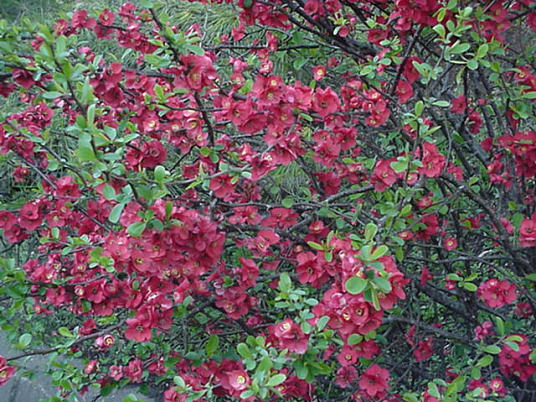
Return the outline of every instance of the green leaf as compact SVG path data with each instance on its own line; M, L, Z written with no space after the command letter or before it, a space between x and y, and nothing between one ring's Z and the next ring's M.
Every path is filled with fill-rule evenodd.
M448 396L452 395L464 389L464 385L466 380L465 376L459 375L461 376L456 377L447 387L446 394Z
M348 279L345 284L345 289L350 293L355 295L356 294L362 293L365 289L367 287L368 283L365 279L357 277L356 278L355 276Z
M363 340L363 336L358 334L352 334L348 337L347 341L348 345L354 345L358 344Z
M218 350L219 344L219 337L216 335L211 335L209 339L205 345L205 351L207 355L207 356L211 356Z
M536 273L532 273L534 274L529 274L524 277L528 280L536 282Z
M173 204L171 201L167 201L165 205L165 220L168 221L169 221L170 218L173 211Z
M100 396L103 397L109 396L116 388L114 385L110 384L105 384L100 390Z
M95 115L95 104L91 104L88 108L87 113L87 123L88 127L89 127L93 126Z
M258 366L257 369L258 372L267 372L273 367L273 363L270 357L269 356L265 356L261 361Z
M203 56L205 53L204 49L202 47L195 45L190 44L186 44L185 47L188 50L192 53L199 56Z
M384 245L381 245L375 249L371 256L371 260L376 260L380 258L386 254L388 250L388 247Z
M473 71L478 69L479 64L477 60L473 59L472 59L467 62L467 67L471 70Z
M379 299L377 293L374 289L371 289L372 302L374 307L377 311L381 310L381 305L380 307Z
M378 232L378 229L377 225L371 222L367 224L365 228L365 242L370 242Z
M408 160L406 159L402 160L399 160L391 162L390 167L397 173L401 173L407 170L408 166Z
M291 288L292 284L290 277L287 272L283 272L280 276L279 278L278 287L282 292L289 292Z
M536 99L536 92L534 91L531 91L523 93L522 97L526 99Z
M109 200L113 200L116 198L116 194L115 190L111 185L107 184L105 186L104 184L103 190L102 192L105 199Z
M178 386L182 388L185 388L186 386L186 384L184 380L181 376L175 376L173 379L174 383Z
M441 100L437 100L439 101L435 101L432 103L434 106L443 107L445 108L450 106L450 103L447 101Z
M32 340L32 335L28 333L25 333L19 337L19 340L17 346L19 349L23 349L27 347L31 342Z
M391 292L392 288L391 284L389 280L383 277L379 276L375 276L373 279L373 283L376 284L381 291L386 294L390 292Z
M294 363L294 367L296 371L296 374L298 378L303 380L307 378L308 374L308 369L307 367L302 360L296 360Z
M505 340L505 344L510 347L513 351L518 352L520 348L518 344L516 342L506 341Z
M485 44L480 45L476 53L475 57L480 59L481 58L485 57L488 52L489 48L489 46L487 43L483 43Z
M325 327L329 321L330 319L330 317L328 316L322 316L317 322L317 327L319 331L322 331Z
M420 100L416 102L415 107L415 114L417 117L421 116L424 110L424 104L422 100Z
M117 223L119 220L125 205L124 203L120 203L115 206L114 207L110 213L109 218L108 216L109 221L113 223Z
M58 333L63 336L66 337L70 337L70 338L74 337L74 336L68 328L64 327L60 327L59 329L58 327Z
M123 400L123 402L135 402L140 401L136 396L135 394L131 393L132 394L128 394Z
M286 380L286 375L284 374L278 374L270 378L267 384L270 387L274 387L281 384L282 383Z
M54 99L59 97L63 95L62 94L61 92L53 91L49 91L51 92L47 92L43 93L42 97L46 99Z
M252 390L246 390L240 394L240 397L243 399L247 399L253 397L255 394L256 393Z
M321 251L325 250L324 249L324 247L320 244L312 241L308 241L307 243L311 248Z
M464 282L463 284L463 288L469 291L473 292L477 291L478 287L473 283L469 282Z
M405 217L409 215L410 214L412 210L412 206L411 204L407 204L401 209L400 214L401 217Z
M160 166L156 166L154 170L154 178L157 183L162 184L164 181L167 175L167 173L166 169L162 166L158 165Z
M251 356L251 352L247 344L243 343L239 343L236 348L240 356L245 359Z
M438 388L436 384L432 382L429 382L428 385L428 392L431 396L435 398L440 399L440 394Z
M446 34L446 32L445 27L441 24L436 24L432 29L442 38L444 38Z
M486 355L479 359L479 360L477 363L477 367L486 367L490 365L493 361L493 357L490 355Z
M499 354L501 350L501 348L496 345L489 345L485 347L484 346L483 350L488 353L493 354Z
M531 362L536 363L536 348L534 348L531 353L530 352L529 358Z
M133 223L129 225L127 229L127 233L133 237L140 237L146 227L146 223L142 221L138 221Z
M466 43L463 43L457 42L452 46L450 47L449 52L452 54L461 54L466 52L470 48L470 44Z
M91 162L97 160L97 158L93 150L90 146L81 145L78 149L77 153L80 160L85 161Z
M523 340L523 338L521 336L517 335L511 335L506 338L506 341L515 342L522 342Z
M286 208L290 208L292 207L294 203L294 199L289 197L283 199L281 203L282 206Z

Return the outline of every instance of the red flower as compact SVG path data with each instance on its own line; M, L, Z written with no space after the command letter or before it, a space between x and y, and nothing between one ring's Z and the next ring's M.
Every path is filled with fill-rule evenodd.
M37 201L29 202L25 204L22 208L19 213L19 225L23 228L29 231L36 230L42 224L43 218L42 213L40 209L39 200Z
M8 211L0 211L0 229L8 230L12 228L17 222L17 217L12 213Z
M335 383L339 386L343 388L347 387L356 381L358 377L355 367L351 366L344 366L339 368L336 374L336 378Z
M112 26L115 18L114 14L110 11L108 10L104 10L99 16L99 22L104 26L108 27Z
M250 378L246 371L242 370L235 370L227 373L227 383L229 387L236 391L241 391L246 390L250 382Z
M300 283L310 283L314 288L318 288L327 278L325 274L325 271L317 256L311 252L301 252L296 257L298 263L296 267L296 272L298 275L298 279Z
M456 249L458 245L457 239L456 238L448 237L450 238L445 238L443 241L443 245L446 250L450 251Z
M350 366L356 363L357 361L358 355L356 351L352 346L346 345L344 345L337 357L338 362L344 367L346 366Z
M397 180L399 176L396 172L392 169L390 160L379 160L375 166L373 175L371 181L376 191L382 192L393 185Z
M12 74L13 79L20 85L26 89L30 88L36 83L33 79L33 75L31 71L15 68L17 69L13 69Z
M478 291L478 296L489 306L495 308L503 307L503 305L513 303L517 299L516 286L506 280L500 281L494 278L492 278L480 284Z
M151 322L146 320L142 320L138 318L134 318L130 319L127 319L127 324L128 326L125 332L125 339L135 340L138 342L146 342L150 340L152 336L152 331Z
M385 394L388 387L389 375L389 371L380 367L379 365L373 364L364 372L359 381L359 386L368 396L372 398L379 399L383 398Z
M425 229L421 230L417 233L417 237L425 241L429 241L432 236L437 234L439 230L439 221L436 215L427 215L420 220L420 223L424 224L426 227Z
M520 245L523 247L536 247L536 214L532 216L532 219L525 219L521 222L520 231Z
M292 209L284 208L273 208L270 212L270 217L268 217L262 221L263 226L274 227L278 227L282 229L286 229L296 224L299 216L297 213L293 213Z
M426 266L423 266L421 271L420 278L420 285L421 287L425 286L428 281L429 280L433 279L433 277Z
M288 349L290 353L303 354L307 351L308 343L308 335L304 334L300 326L289 318L287 318L280 323L270 327L270 331L277 340L281 349Z
M127 367L124 368L124 372L125 376L129 378L132 382L138 383L141 382L141 377L143 372L141 360L139 358L135 358L128 363Z
M109 334L106 334L106 335L99 337L95 340L95 344L98 348L105 349L111 347L115 343L115 339L113 335Z
M432 335L424 340L419 341L417 347L414 351L414 356L416 361L419 362L427 359L432 356L433 352L432 344L433 340L433 339Z
M98 368L98 364L97 360L92 360L88 362L84 369L84 373L88 375L94 372Z
M493 332L493 325L491 321L485 321L480 325L476 326L474 330L475 334L475 339L479 340L483 340L486 336Z
M317 66L313 68L313 79L317 81L318 81L324 78L326 74L326 68L323 66Z
M489 388L500 396L505 396L507 392L507 390L502 379L498 377L494 378L489 381Z
M6 359L4 357L0 356L0 386L4 385L13 375L16 372L17 368L12 366L8 366L7 363Z
M110 377L111 377L117 381L121 379L123 376L123 368L122 366L112 365L109 369L109 373Z
M395 92L399 99L400 103L404 104L405 103L413 96L414 92L412 86L407 81L401 80L400 80L397 85Z
M315 93L313 97L312 107L315 112L323 118L337 111L340 105L340 101L336 93L330 88L322 89L318 88Z
M141 148L142 153L142 157L141 166L146 168L155 167L163 163L166 159L167 154L165 149L161 142L155 140L153 141L144 143Z
M532 308L530 304L526 302L520 302L516 304L515 314L517 315L524 318L530 318L534 313Z
M446 158L439 152L436 145L429 142L424 142L422 148L422 159L423 167L419 167L419 173L424 175L428 177L438 177L441 173L445 167L446 162Z
M214 81L218 76L212 60L208 56L192 55L184 55L181 59L183 64L187 67L186 80L185 79L187 85L190 89L198 91L207 86L213 86Z
M215 197L226 199L226 197L231 196L234 190L234 186L232 182L233 177L227 174L223 174L225 175L220 175L215 177L210 180L210 188L214 193Z
M182 400L180 397L180 394L173 388L168 388L164 393L164 402L178 402Z
M453 113L462 114L464 113L467 107L468 103L468 102L466 98L463 94L453 99L452 102L451 110Z
M97 327L95 322L93 319L89 319L85 321L84 322L78 332L81 335L88 335L94 331Z

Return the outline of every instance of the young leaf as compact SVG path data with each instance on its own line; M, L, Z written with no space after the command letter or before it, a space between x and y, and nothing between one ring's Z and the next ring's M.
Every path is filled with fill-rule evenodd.
M367 242L367 243L371 241L377 233L378 229L377 225L371 222L367 224L365 228L365 242Z
M28 333L25 333L19 337L19 340L17 346L18 348L23 349L25 348L31 343L32 339L32 335Z
M125 205L124 203L120 203L115 206L114 207L110 213L109 218L108 216L109 221L113 223L117 223L119 220Z
M146 223L142 221L138 221L133 223L129 225L127 229L127 233L133 237L140 237L146 227Z
M376 284L381 291L386 294L390 292L391 292L392 288L391 284L389 280L383 277L377 276L376 275L373 279L373 283Z
M205 345L205 349L207 356L211 356L218 350L219 344L219 337L216 335L211 335L209 339Z
M281 384L282 383L286 380L286 375L284 374L276 374L276 375L270 378L267 384L270 387L274 387Z
M352 294L357 294L362 293L365 289L367 287L368 283L365 279L357 277L356 278L355 276L348 279L345 284L345 287L348 292Z

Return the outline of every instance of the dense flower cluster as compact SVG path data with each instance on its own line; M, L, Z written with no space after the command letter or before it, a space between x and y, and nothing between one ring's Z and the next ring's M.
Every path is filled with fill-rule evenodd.
M0 260L1 324L10 329L14 308L21 312L21 326L45 318L62 323L39 341L55 343L48 349L31 348L15 358L61 351L86 358L74 381L60 381L62 398L98 383L103 395L116 386L145 383L160 387L166 401L207 400L216 397L244 400L414 400L439 401L443 398L526 397L520 385L533 386L536 363L533 338L536 229L536 136L531 119L536 83L534 67L510 58L507 31L523 20L536 31L534 1L486 1L461 7L456 2L409 0L366 2L328 0L286 1L230 0L217 5L238 11L233 28L211 45L198 24L181 28L155 6L143 9L127 2L117 12L77 10L50 29L41 26L23 34L0 29L0 68L0 96L17 98L16 111L8 110L0 124L0 154L6 155L17 198L1 204L0 229L8 251L15 249L17 260ZM80 38L87 36L117 44L124 57L104 57ZM17 371L0 356L0 386ZM287 72L279 65L284 55L295 59Z

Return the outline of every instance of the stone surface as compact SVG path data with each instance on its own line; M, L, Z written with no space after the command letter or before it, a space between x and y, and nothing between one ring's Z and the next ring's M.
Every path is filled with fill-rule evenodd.
M31 380L20 375L25 369L19 369L17 374L7 382L4 386L0 386L0 402L38 402L43 399L46 400L56 394L56 388L50 384L50 378L43 374L38 374ZM78 402L122 402L126 396L132 393L140 400L147 402L160 402L163 398L150 398L142 395L136 392L136 387L134 386L118 390L106 397L95 399L99 394L96 390L92 390L82 397L77 399ZM38 372L43 372L49 359L45 356L32 356L26 363L26 369ZM0 331L0 355L7 357L12 356L20 352L13 349L1 331Z

